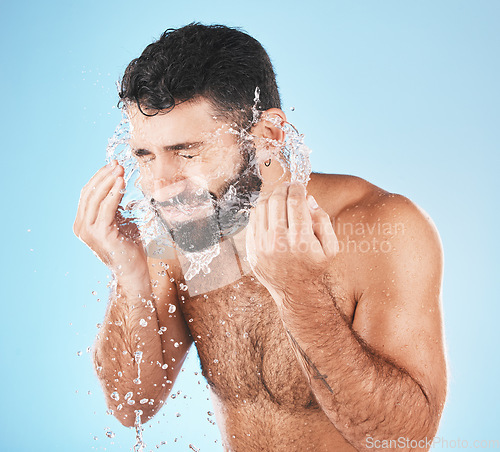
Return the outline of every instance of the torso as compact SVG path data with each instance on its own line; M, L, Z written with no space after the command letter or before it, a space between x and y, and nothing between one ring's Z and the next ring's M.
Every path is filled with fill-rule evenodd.
M316 401L301 367L289 343L274 301L267 290L257 281L245 263L240 249L236 245L238 259L237 274L229 275L228 263L223 256L211 264L212 273L202 278L216 281L204 291L200 289L197 294L190 286L188 291L183 291L182 310L198 351L204 376L211 388L218 424L223 436L225 450L236 451L272 451L276 450L299 451L351 451L356 449L346 442L324 413ZM349 263L344 262L343 271L337 272L336 279L346 296L336 302L344 316L352 322L356 306L355 291L349 278ZM308 186L308 192L313 194L322 208L327 200L322 202L320 192L324 183L321 175L317 175ZM229 283L215 280L217 273L226 274L226 282L235 279ZM333 216L338 215L333 205L329 212Z

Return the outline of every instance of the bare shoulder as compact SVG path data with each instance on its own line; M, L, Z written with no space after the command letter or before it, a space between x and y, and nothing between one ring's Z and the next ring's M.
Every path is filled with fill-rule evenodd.
M332 218L339 241L340 251L355 257L356 266L359 262L358 256L363 255L363 261L370 267L375 259L379 264L382 260L393 260L393 264L397 261L401 264L416 259L436 269L442 267L442 245L436 226L428 214L420 207L403 195L391 193L361 178L347 175L315 174L311 178L309 193L314 195L320 205Z
M318 203L330 216L334 218L347 208L354 206L360 203L364 203L388 192L357 176L338 174L332 174L312 173L311 178L307 186L308 193L313 195Z

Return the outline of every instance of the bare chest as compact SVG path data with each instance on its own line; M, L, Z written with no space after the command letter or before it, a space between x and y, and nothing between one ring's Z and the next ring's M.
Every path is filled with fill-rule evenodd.
M247 276L229 285L200 296L185 298L182 305L183 312L197 347L204 375L213 390L222 401L246 404L263 397L283 407L298 408L319 408L290 344L274 301L266 289L253 276Z
M314 399L292 349L291 349L274 301L265 288L252 277L247 276L225 287L200 296L184 299L183 311L198 351L204 376L217 396L222 400L244 403L252 402L261 397L266 397L280 404L307 405L315 403Z

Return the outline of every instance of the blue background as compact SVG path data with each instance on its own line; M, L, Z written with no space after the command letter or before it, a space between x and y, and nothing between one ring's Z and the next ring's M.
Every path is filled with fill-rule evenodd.
M498 245L499 94L500 2L479 0L399 1L381 0L284 2L153 1L2 2L0 7L1 85L2 208L2 298L1 451L53 451L130 450L135 434L105 413L104 399L85 349L91 345L104 314L109 272L71 233L81 187L104 162L106 142L120 119L115 84L128 63L166 28L182 26L192 21L240 26L263 43L273 59L288 119L306 135L315 171L356 174L386 189L409 197L431 214L441 234L445 252L444 313L450 373L449 395L438 435L449 441L499 439L499 346ZM210 405L195 353L191 355L174 391L181 393L144 429L147 451L166 440L159 450L188 450L189 443L204 451L221 451L218 429L207 420ZM106 427L117 434L114 438L105 437Z

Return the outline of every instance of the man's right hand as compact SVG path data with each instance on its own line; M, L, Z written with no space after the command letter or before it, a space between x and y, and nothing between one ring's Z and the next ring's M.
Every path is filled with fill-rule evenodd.
M82 240L117 277L132 287L141 287L149 282L149 275L146 255L140 239L139 233L136 225L124 220L119 211L119 204L123 196L121 192L126 185L123 178L124 169L114 160L99 170L82 189L77 213L73 229L76 236Z

